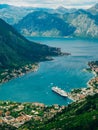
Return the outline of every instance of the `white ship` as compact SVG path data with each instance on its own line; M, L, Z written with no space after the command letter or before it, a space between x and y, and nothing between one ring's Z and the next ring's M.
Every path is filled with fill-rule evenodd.
M52 91L60 95L60 96L67 97L68 96L67 93L68 92L66 92L60 88L59 89L56 85L55 87L52 87Z

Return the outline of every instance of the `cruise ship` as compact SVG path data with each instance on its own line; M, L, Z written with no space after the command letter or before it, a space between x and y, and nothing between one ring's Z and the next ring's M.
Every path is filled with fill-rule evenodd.
M58 86L53 86L55 87L52 87L52 91L60 95L60 96L67 97L68 96L67 93L68 92L66 92L60 88L56 87Z

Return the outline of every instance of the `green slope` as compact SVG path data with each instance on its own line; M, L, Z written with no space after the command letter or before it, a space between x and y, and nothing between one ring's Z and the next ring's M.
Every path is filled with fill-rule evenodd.
M3 119L4 122L0 123L0 130L98 130L98 94L94 94L96 95L86 97L86 99L78 101L68 105L69 106L62 106L56 105L46 106L43 104L37 103L19 103L8 101L1 101L0 104L0 121ZM6 113L9 113L9 115L11 118L12 119L19 119L22 115L21 116L22 112L24 116L28 115L32 117L27 121L24 121L23 124L21 124L17 121L13 123L12 124L13 120L9 123L11 124L5 124L7 123L4 118L7 118ZM19 110L20 107L22 107L23 108ZM37 114L34 113L38 112L37 113ZM11 121L10 118L9 120ZM18 124L18 128L17 126Z
M29 122L19 128L18 130L24 130L22 129L31 130L98 130L98 94L95 94L97 95L87 97L86 100L76 103L76 102L69 105L61 112L63 113L59 113L55 115L52 119L47 121L48 122L38 122L40 123L36 122L34 125L34 122L32 121ZM35 125L35 128L32 129L32 125L33 126Z
M1 19L0 20L0 71L5 69L9 69L12 68L12 69L19 66L22 66L28 63L38 62L44 60L46 60L46 57L49 56L60 55L61 53L60 49L56 48L49 47L45 45L42 45L37 43L31 42L26 39L22 36L15 30L9 25Z

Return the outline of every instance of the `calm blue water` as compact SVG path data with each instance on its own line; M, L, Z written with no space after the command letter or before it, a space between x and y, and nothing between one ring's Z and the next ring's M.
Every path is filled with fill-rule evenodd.
M38 42L52 46L61 47L63 52L71 52L72 55L70 56L55 57L53 61L51 61L41 62L40 65L39 70L36 72L32 72L23 76L22 77L11 80L11 81L0 86L0 100L8 100L22 102L41 102L47 104L57 104L64 105L71 101L69 99L61 97L51 91L51 86L56 85L67 91L69 91L74 88L86 87L86 84L89 79L93 77L93 73L84 72L83 69L87 67L87 62L93 60L98 60L98 41L90 40L71 39L55 38L43 38L29 37L29 39Z

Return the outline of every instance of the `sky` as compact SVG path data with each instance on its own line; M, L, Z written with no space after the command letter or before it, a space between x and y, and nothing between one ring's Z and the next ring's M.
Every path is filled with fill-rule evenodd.
M98 3L98 0L0 0L0 4L8 4L18 6L28 6L37 7L56 8L60 6L63 6L69 8L88 8L92 6L97 3Z

